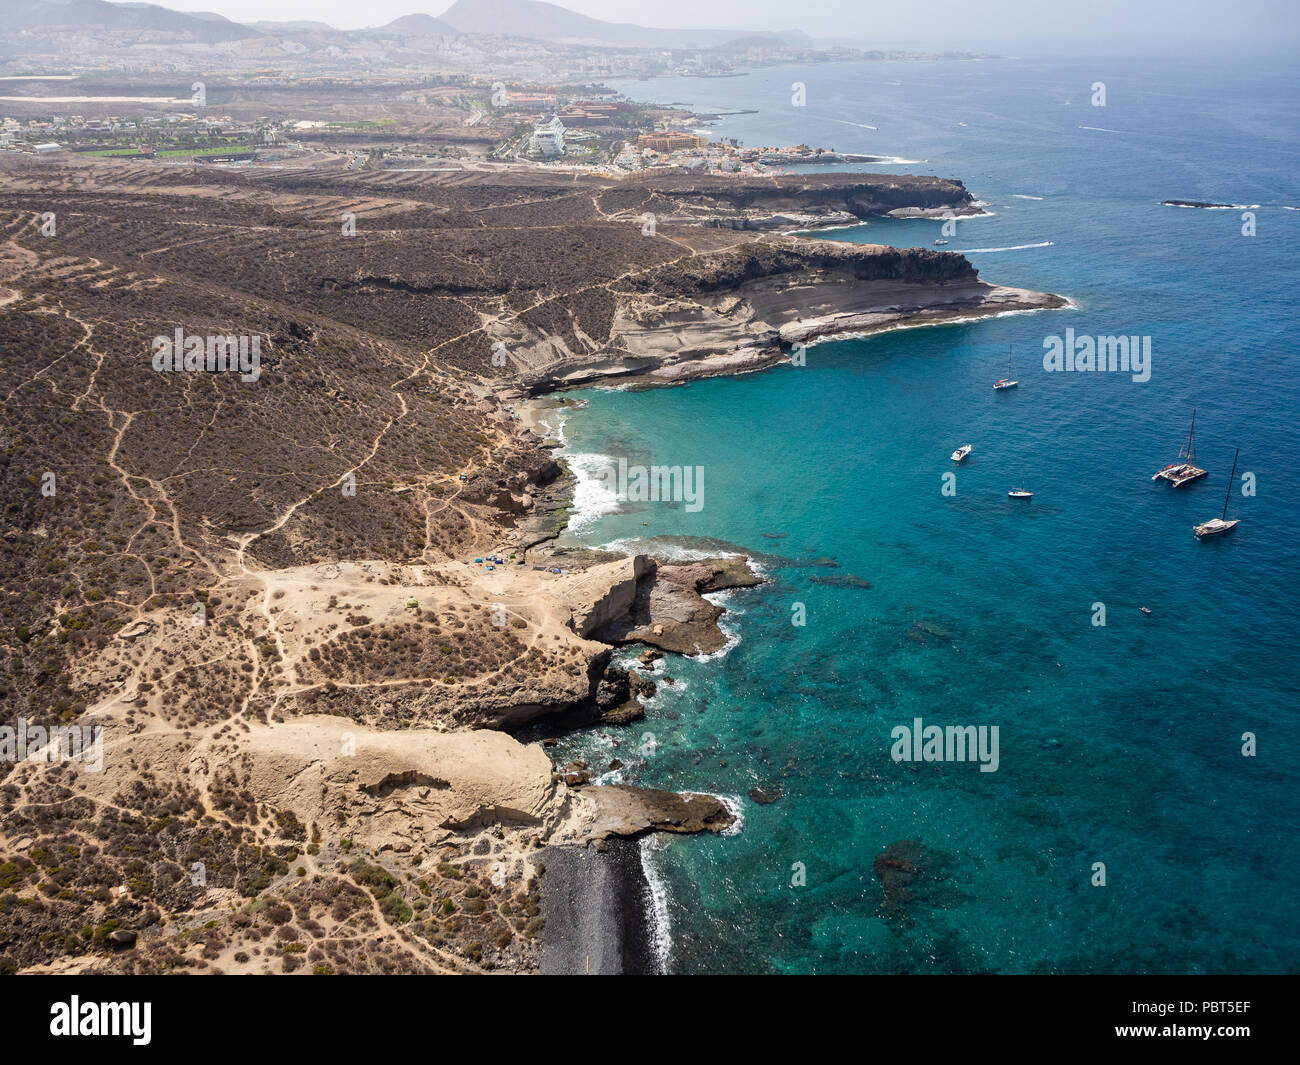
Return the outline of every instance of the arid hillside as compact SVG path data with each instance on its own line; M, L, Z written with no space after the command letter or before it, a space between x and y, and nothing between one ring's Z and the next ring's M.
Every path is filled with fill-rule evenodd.
M584 377L677 372L746 345L770 362L804 321L851 310L882 317L1049 303L982 283L964 257L763 234L746 223L774 211L891 210L906 204L908 179L776 180L743 192L733 183L630 182L506 169L451 173L257 172L105 162L67 166L5 159L0 166L0 476L5 510L0 525L0 727L102 728L104 769L10 758L0 764L0 969L112 968L331 971L529 969L537 930L535 847L616 832L720 828L721 811L684 814L657 798L606 819L541 752L503 736L470 748L448 738L557 715L635 714L639 679L609 667L610 647L591 634L629 614L652 571L628 559L556 574L532 553L564 523L563 471L515 416L518 397ZM961 184L915 178L915 207L970 200ZM696 592L713 579L707 572L677 582L697 627L715 622ZM494 571L471 562L494 552L504 560Z

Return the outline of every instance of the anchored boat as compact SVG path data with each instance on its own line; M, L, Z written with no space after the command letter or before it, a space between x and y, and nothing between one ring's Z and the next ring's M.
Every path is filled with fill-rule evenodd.
M1018 380L1011 379L1011 366L1012 350L1009 345L1007 377L997 380L993 386L995 390L1004 390L1018 387Z
M1194 407L1191 426L1187 439L1180 452L1178 461L1168 465L1152 476L1152 480L1165 479L1177 488L1207 476L1207 471L1194 465L1194 431L1196 411Z
M1226 520L1226 513L1235 479L1235 470L1239 453L1239 447L1235 454L1222 514L1220 518L1216 518L1194 526L1194 534L1198 540L1225 534L1232 531L1239 523L1239 519Z
M1007 494L1010 498L1017 499L1031 499L1033 495L1032 491L1027 490L1022 469L1022 484L1020 488L1009 490Z
M972 444L964 444L952 453L950 457L952 461L960 463L966 459L972 450Z

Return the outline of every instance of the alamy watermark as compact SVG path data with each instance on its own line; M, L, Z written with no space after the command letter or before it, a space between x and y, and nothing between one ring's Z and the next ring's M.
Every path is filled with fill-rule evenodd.
M86 1037L91 1036L130 1037L134 1046L146 1046L151 1042L151 1002L117 1002L81 1001L78 995L71 995L68 1002L60 1001L51 1004L49 1031L52 1036Z
M103 767L103 726L50 726L30 725L26 719L19 717L17 727L8 725L0 726L0 762L61 762L80 761L87 765L88 771L99 772Z
M923 719L915 718L911 726L898 724L891 731L891 759L896 762L955 762L976 761L980 762L980 772L996 772L1000 764L999 749L999 726L976 725L923 725Z
M239 372L241 381L254 382L260 377L260 335L186 335L182 328L177 327L172 337L157 335L152 342L154 370L160 372Z
M1133 382L1145 382L1150 379L1152 364L1152 338L1148 336L1076 336L1073 327L1068 327L1063 338L1055 335L1044 338L1043 369L1049 372L1114 372L1131 373Z
M620 458L616 465L604 465L592 471L592 477L621 502L682 502L687 512L694 513L702 511L704 500L704 470L702 466L658 466L629 465L626 458Z

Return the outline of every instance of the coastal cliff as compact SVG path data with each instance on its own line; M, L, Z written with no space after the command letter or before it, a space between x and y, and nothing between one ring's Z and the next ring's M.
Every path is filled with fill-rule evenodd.
M920 248L901 249L879 245L838 244L808 238L767 236L724 254L684 259L628 278L617 286L608 334L600 339L556 318L564 309L555 307L545 329L530 328L524 319L498 324L494 331L519 370L508 380L532 395L604 379L631 379L646 385L678 383L688 379L753 371L786 360L791 346L843 332L868 333L905 325L926 324L1018 310L1050 309L1067 305L1061 296L985 283L965 256Z
M695 224L745 230L805 228L851 224L871 217L945 215L967 216L982 213L962 181L932 176L869 174L797 174L766 177L725 177L697 175L657 175L630 179L622 196L629 197L633 187L654 194L653 209L664 223Z

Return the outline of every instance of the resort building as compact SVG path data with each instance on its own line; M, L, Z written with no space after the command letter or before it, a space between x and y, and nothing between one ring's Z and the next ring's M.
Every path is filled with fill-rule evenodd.
M553 117L550 121L536 126L530 140L529 148L532 153L540 155L545 158L555 158L563 155L566 149L564 136L566 131L565 127L558 117Z
M706 147L707 139L703 136L682 132L671 131L662 133L645 134L638 137L638 146L656 151L672 151L682 149L697 149Z

